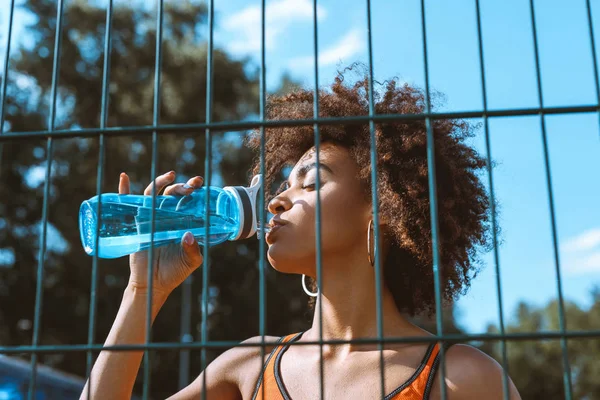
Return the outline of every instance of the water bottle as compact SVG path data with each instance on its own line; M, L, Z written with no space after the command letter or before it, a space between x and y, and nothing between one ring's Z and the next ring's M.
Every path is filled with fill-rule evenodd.
M236 186L199 188L188 195L168 195L156 196L154 212L154 246L156 247L180 241L185 232L190 231L201 245L207 240L211 246L229 240L247 239L257 232L256 198L262 181L261 175L255 175L249 187ZM79 215L80 236L84 249L88 255L98 254L99 258L116 258L149 248L151 244L152 212L152 196L108 193L84 201L81 205ZM209 225L209 237L205 238L205 220ZM98 201L101 201L101 213L97 215ZM206 210L206 196L209 196L209 208ZM96 232L100 235L96 249Z
M22 400L24 397L19 389L19 381L17 380L11 381L11 377L9 375L4 379L0 380L0 400Z

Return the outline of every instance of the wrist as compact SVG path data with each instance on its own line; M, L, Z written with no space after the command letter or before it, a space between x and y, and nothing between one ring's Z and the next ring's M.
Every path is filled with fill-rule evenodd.
M153 288L151 295L147 287L141 287L130 281L125 289L124 297L133 300L138 301L142 301L147 304L148 298L151 297L153 313L155 316L166 301L171 292L160 289Z
M145 284L140 284L134 281L129 280L127 284L126 290L136 295L142 295L147 296L149 291L149 287ZM152 289L152 295L161 298L165 298L169 296L172 291L161 287L157 287L155 283Z

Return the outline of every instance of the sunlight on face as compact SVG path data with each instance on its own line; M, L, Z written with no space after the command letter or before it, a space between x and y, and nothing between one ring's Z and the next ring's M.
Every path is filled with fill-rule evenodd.
M311 149L298 161L290 173L285 190L273 199L269 205L269 211L276 215L273 219L276 228L265 238L269 246L268 257L273 267L282 272L304 274L315 277L316 271L316 213L317 193L316 188L317 170L315 150ZM321 239L323 260L353 251L356 246L362 246L370 217L371 208L362 191L358 177L358 167L346 148L330 144L323 144L320 150Z

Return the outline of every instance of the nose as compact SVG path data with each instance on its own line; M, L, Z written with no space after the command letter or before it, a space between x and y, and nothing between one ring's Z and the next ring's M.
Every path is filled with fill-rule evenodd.
M273 214L279 214L285 212L291 208L292 204L288 197L280 195L278 195L271 200L268 205L268 211Z

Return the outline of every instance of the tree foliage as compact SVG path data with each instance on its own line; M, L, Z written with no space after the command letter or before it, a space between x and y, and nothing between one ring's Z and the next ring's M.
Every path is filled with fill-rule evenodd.
M532 340L507 342L508 370L523 399L557 399L564 398L562 351L559 340ZM568 339L567 344L573 390L573 399L600 400L600 364L599 360L600 348L600 338L578 339ZM558 305L557 301L552 301L544 306L536 307L522 303L517 307L515 320L505 328L507 333L555 332L559 330ZM585 309L570 301L565 304L565 317L568 331L597 331L600 327L600 291L596 290L592 294L593 303L589 309ZM501 360L500 343L486 342L481 348L497 359ZM498 326L489 326L489 332L498 334Z
M77 212L82 201L96 194L99 146L98 137L53 139L52 167L48 203L48 236L44 264L45 271L40 344L87 344L90 299L92 258L84 254L79 237ZM40 225L42 215L47 145L46 140L16 140L4 143L0 171L0 341L2 345L31 345L34 316ZM99 127L104 53L105 9L90 2L76 0L65 5L56 114L56 128L73 129ZM207 47L206 40L206 6L200 2L165 2L160 109L160 124L204 123L206 108ZM152 125L153 118L156 24L155 12L138 5L120 3L114 8L107 126ZM51 103L50 98L56 17L56 1L36 0L22 4L36 19L25 31L32 42L15 50L8 77L6 130L17 132L47 129ZM209 311L209 336L221 340L241 340L259 334L258 270L258 242L255 238L239 242L226 243L210 250ZM213 121L232 121L247 118L258 111L258 72L245 60L235 60L218 48L213 55ZM152 143L150 135L139 133L120 137L106 136L102 192L116 192L119 172L127 171L132 179L132 191L140 193L151 179ZM307 327L306 303L297 278L279 275L267 267L265 271L267 286L266 329L271 334L285 334ZM176 169L180 180L196 175L204 175L205 135L204 130L181 135L159 134L157 173ZM116 260L99 260L95 343L103 342L114 319L129 272L127 257ZM253 155L240 145L244 132L213 132L213 182L225 184L244 184L248 182L247 170ZM180 319L182 301L192 304L191 333L194 340L200 340L202 273L190 278L191 296L181 299L181 290L173 294L158 317L153 330L153 341L181 341ZM152 391L159 398L177 391L179 352L158 351L153 354ZM41 361L56 368L80 375L85 375L85 354L70 352L42 356ZM191 353L191 377L200 372L200 354L196 351ZM209 360L225 349L209 350Z
M81 202L95 195L99 157L99 137L54 138L48 201L48 234L44 265L43 297L40 344L87 344L93 260L84 253L79 238L77 214ZM39 245L48 143L44 138L6 142L1 149L0 176L0 345L29 345L32 341ZM238 341L259 334L259 316L264 310L267 334L282 335L308 328L311 319L298 277L279 274L265 267L266 305L259 304L259 252L257 239L219 245L210 251L208 338ZM74 0L67 3L64 14L55 127L68 129L95 128L100 126L104 52L105 9L92 2ZM206 117L207 57L205 5L191 0L165 2L160 107L160 124L203 123ZM156 14L142 4L117 3L113 16L107 126L112 127L151 125L153 120L156 24ZM48 129L57 3L52 0L27 0L22 5L35 19L26 29L29 41L13 51L8 79L5 131L20 132ZM258 73L247 60L234 60L225 52L216 48L213 57L213 121L234 121L250 117L258 111ZM561 352L557 341L514 342L509 345L510 374L526 399L562 398ZM116 192L119 172L127 171L132 179L132 191L140 193L151 178L152 142L149 134L137 133L124 136L105 136L102 192ZM175 169L182 180L195 175L204 175L205 141L204 131L181 134L161 133L158 137L157 173ZM185 290L174 293L159 314L153 329L153 341L181 342L181 305L191 305L191 334L194 341L200 341L202 273L192 275ZM128 275L127 258L98 261L95 343L102 343L113 322ZM213 132L213 179L220 184L241 184L248 181L248 171L253 155L240 145L244 132ZM568 341L577 398L600 399L600 363L593 359L600 353L600 340ZM156 351L152 360L152 393L160 399L178 390L179 352ZM509 332L556 329L556 303L541 309L521 305L516 323L508 327ZM599 329L600 297L597 293L590 312L569 303L566 316L570 329ZM85 375L85 353L42 354L42 363L81 376ZM444 312L444 332L458 333L452 308ZM200 372L200 351L191 351L191 379ZM279 94L297 86L289 76L283 76ZM417 318L418 323L435 333L435 325L432 319ZM485 342L482 348L500 360L497 347ZM208 353L209 361L226 349L211 349Z

